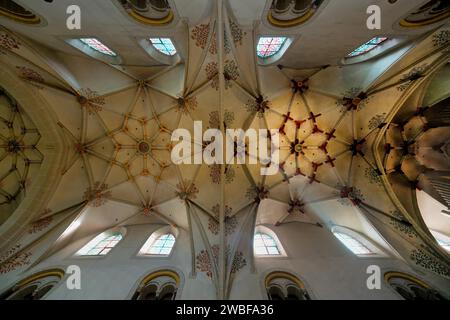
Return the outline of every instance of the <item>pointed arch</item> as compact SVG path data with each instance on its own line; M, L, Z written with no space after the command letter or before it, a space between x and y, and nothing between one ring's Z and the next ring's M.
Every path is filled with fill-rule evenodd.
M154 231L151 235L146 241L139 251L138 256L145 257L169 257L173 253L177 238L179 233L177 229L171 226L167 226Z

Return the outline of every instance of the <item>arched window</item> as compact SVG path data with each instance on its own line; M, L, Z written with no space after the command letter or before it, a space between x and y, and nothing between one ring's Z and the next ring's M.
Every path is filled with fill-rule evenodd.
M318 11L321 6L324 2L324 0L273 0L271 7L268 14L268 22L272 25L277 27L284 28L294 27L305 23L311 19Z
M38 24L41 22L41 18L37 15L16 2L12 0L0 0L0 15L4 16L11 19L22 23L31 24Z
M374 253L366 246L361 242L353 237L347 234L339 232L333 232L333 233L337 239L338 238L340 242L341 242L350 250L356 255L360 256L373 255Z
M260 256L276 256L281 255L281 253L276 242L273 237L265 233L260 232L256 232L254 236L254 251L255 255Z
M273 272L266 277L265 281L265 285L269 301L270 300L311 300L311 298L305 287L304 283L297 278L293 275L285 272Z
M99 40L95 38L80 38L79 40L93 50L108 56L115 57L118 55Z
M168 270L163 270L151 274L145 277L132 297L132 300L175 300L180 281L178 274L172 271Z
M170 255L175 243L175 239L174 235L170 234L165 234L159 237L151 244L146 253L146 254L153 255L163 255L167 256Z
M168 257L172 252L175 245L176 239L178 235L178 229L168 226L166 226L152 233L140 250L137 256L150 257L154 256L159 257Z
M359 47L352 51L347 57L356 57L367 53L373 50L383 43L389 39L385 37L375 37Z
M257 54L259 58L265 59L273 56L280 52L282 48L285 44L288 38L284 37L261 37L259 40L257 47Z
M108 254L122 239L124 234L123 231L108 231L99 235L91 241L80 250L78 251L77 255L86 256L104 256Z
M167 38L150 38L150 41L156 50L157 50L163 54L169 56L173 56L177 54L177 51L171 39Z
M47 270L31 276L21 281L5 292L0 295L0 300L40 300L44 298L48 295L53 288L60 282L64 275L64 270L55 269L53 270Z
M439 292L433 289L427 284L416 278L407 274L402 273L398 272L389 272L385 274L385 279L388 284L399 294L406 300L446 300Z

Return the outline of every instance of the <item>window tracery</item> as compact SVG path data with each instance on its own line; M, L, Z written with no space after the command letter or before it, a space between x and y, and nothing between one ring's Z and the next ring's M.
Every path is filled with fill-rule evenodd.
M303 282L293 275L285 272L273 272L267 276L265 281L266 289L269 300L312 300Z

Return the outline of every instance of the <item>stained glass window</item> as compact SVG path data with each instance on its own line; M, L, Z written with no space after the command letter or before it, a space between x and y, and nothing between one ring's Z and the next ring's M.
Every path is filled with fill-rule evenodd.
M359 241L352 237L346 234L340 233L335 232L334 235L350 250L355 254L358 255L371 255L374 253L370 250L363 244Z
M94 239L83 248L79 252L80 255L95 256L102 256L106 255L121 241L123 237L120 232L116 232L115 234L109 235L102 234Z
M176 55L177 51L171 39L167 38L151 38L150 41L155 48L160 52L166 55L171 56Z
M279 52L287 40L287 38L285 37L261 37L259 40L257 47L257 55L261 58L268 58L274 55Z
M385 37L375 37L366 43L362 45L349 54L348 57L355 57L369 52L376 48L376 47L380 45L387 40L389 39Z
M157 238L157 240L153 242L145 254L152 255L170 255L175 243L175 236L169 233L161 236Z
M117 55L115 52L110 49L100 41L98 39L94 38L82 38L78 40L87 45L92 49L96 51L109 56L116 57Z
M267 234L261 233L260 234L259 232L255 234L254 239L254 251L256 255L263 255L267 256L274 255L280 255L280 250L279 250L276 242L272 237Z

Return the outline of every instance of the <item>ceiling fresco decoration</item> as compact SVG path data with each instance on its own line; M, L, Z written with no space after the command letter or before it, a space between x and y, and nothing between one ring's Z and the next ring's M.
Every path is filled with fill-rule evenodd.
M217 298L227 298L243 270L253 270L255 266L252 241L256 224L267 224L275 226L292 223L308 224L318 228L331 228L335 225L345 225L371 238L381 247L391 247L404 259L414 266L450 278L449 258L424 229L414 212L400 201L389 180L390 169L399 167L404 156L410 155L403 140L391 144L392 150L386 150L386 140L398 127L395 117L406 100L449 60L448 28L441 28L414 45L408 52L394 53L359 66L333 66L299 71L284 65L258 66L255 50L257 42L252 30L240 26L229 7L215 4L206 18L186 30L187 54L179 64L140 73L129 73L119 67L79 56L47 57L28 40L4 28L0 30L0 63L14 72L18 78L47 100L57 118L61 136L65 142L65 156L59 180L50 201L33 213L33 222L18 242L2 244L6 252L0 261L0 273L23 272L76 240L121 226L156 223L181 229L189 234L190 276L213 282ZM271 129L280 132L280 165L276 176L260 176L261 165L174 165L170 156L174 146L170 136L176 128L185 128L193 134L194 121L202 121L204 129ZM0 129L0 148L14 163L20 159L31 168L46 160L38 152L39 133L19 110L8 105L8 114L0 114L5 127ZM11 167L11 160L8 165L0 163L0 199L24 193L33 173L14 174L11 181L1 178ZM34 245L39 241L48 243L45 249ZM400 154L385 160L389 151ZM120 1L129 11L131 1ZM52 59L58 60L63 67L47 62ZM248 152L247 157L259 158L258 154ZM410 183L408 193L417 187ZM3 94L1 108L7 99ZM12 130L18 120L18 130ZM209 146L201 143L202 150Z

